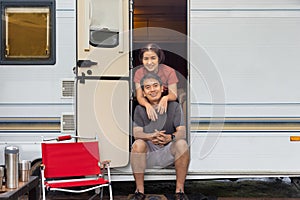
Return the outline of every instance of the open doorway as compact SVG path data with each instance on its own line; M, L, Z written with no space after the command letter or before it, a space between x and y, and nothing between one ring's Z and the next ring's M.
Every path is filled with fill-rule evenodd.
M138 49L148 43L156 43L164 50L166 57L165 64L173 68L184 77L187 78L187 6L187 0L163 0L165 1L157 0L148 1L140 0L134 0L133 27L133 46L134 54L133 52L134 59L133 63L134 67L139 65L138 54Z
M187 0L163 0L165 1L157 0L148 1L140 0L134 0L133 25L133 30L132 34L133 38L132 45L132 53L133 59L132 63L133 71L132 75L134 76L135 70L142 64L139 60L139 50L146 45L150 43L155 43L164 51L165 57L164 65L165 64L175 69L179 81L177 85L178 91L178 100L181 104L185 115L185 119L187 119L186 110L187 85L188 73L187 49L188 47L188 26L187 22L188 18L187 6ZM132 113L138 101L133 100Z

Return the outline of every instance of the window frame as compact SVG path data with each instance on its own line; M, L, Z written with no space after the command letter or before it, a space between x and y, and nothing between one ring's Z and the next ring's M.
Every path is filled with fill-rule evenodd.
M24 0L0 0L0 13L2 20L0 20L0 28L1 26L0 37L1 44L0 53L0 65L54 65L56 62L56 15L55 0L26 1ZM5 9L10 7L19 8L24 7L28 7L30 8L35 7L39 8L40 7L48 7L50 12L49 19L50 33L49 31L50 37L49 36L50 41L49 43L51 47L49 48L50 54L49 58L44 59L40 58L31 58L27 59L21 58L5 58L5 44L6 40L5 36L6 32L6 23L4 15L5 15Z

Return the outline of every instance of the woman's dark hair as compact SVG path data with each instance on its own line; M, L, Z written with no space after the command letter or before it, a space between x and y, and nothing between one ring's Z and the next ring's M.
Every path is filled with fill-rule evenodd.
M162 64L164 62L165 58L164 52L163 51L157 44L151 43L149 44L148 44L140 49L139 57L139 61L142 63L144 53L151 50L152 51L156 53L158 57L159 61L159 64Z
M162 81L161 79L157 74L153 73L147 73L147 74L143 76L143 77L140 81L140 85L142 90L144 90L144 81L148 79L154 79L158 81L161 87L162 85Z

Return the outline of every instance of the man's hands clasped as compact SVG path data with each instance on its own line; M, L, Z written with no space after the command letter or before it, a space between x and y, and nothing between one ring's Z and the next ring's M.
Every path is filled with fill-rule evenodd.
M156 131L152 134L151 139L151 140L153 144L163 146L167 144L172 141L171 135L170 134L166 134L164 130L161 131L155 130Z

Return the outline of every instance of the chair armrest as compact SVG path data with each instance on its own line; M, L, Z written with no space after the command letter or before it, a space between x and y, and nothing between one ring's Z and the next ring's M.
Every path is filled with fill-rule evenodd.
M103 160L105 161L101 161L100 163L105 164L110 164L111 160Z
M108 160L104 160L100 162L99 161L99 166L102 170L103 169L102 177L103 175L103 177L106 176L108 177L109 183L111 183L110 166L110 162L112 161Z
M104 160L100 162L99 163L100 168L103 168L101 169L105 168L109 168L110 166L111 160Z
M40 170L44 170L45 169L45 165L44 164L40 164Z

